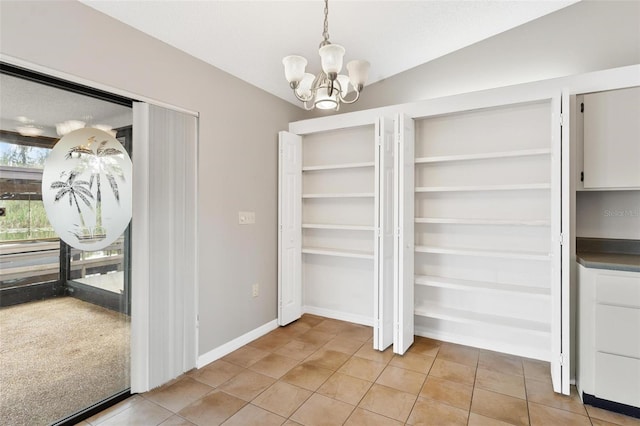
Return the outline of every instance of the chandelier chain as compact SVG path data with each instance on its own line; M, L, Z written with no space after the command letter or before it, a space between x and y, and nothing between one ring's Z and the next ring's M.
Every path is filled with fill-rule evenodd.
M328 0L325 0L324 14L324 18L323 37L323 41L321 44L321 46L325 45L330 44L329 40L328 25Z

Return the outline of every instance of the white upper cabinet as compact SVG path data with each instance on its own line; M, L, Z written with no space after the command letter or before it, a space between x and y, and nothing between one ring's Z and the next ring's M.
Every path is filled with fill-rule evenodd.
M584 166L582 170L585 189L640 189L640 86L634 88L615 90L584 95L582 100L583 108L583 138Z

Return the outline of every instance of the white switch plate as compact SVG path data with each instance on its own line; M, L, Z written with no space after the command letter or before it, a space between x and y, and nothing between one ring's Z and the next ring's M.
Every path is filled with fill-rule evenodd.
M242 225L249 224L255 224L255 212L239 212L238 215L238 223Z
M258 297L259 293L259 284L257 283L252 285L252 296L254 297Z

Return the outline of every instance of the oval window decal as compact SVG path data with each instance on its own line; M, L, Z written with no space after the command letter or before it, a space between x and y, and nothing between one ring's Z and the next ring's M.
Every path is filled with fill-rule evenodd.
M108 246L121 236L130 221L132 212L132 167L131 160L121 143L108 133L94 128L83 128L69 133L58 141L45 161L42 182L42 199L49 220L60 238L72 247L87 251L99 250Z

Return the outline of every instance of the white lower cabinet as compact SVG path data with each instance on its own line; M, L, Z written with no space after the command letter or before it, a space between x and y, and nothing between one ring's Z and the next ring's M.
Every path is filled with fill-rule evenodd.
M640 272L621 271L589 268L579 264L579 292L578 337L579 353L577 375L577 385L580 395L586 394L606 400L640 408Z

